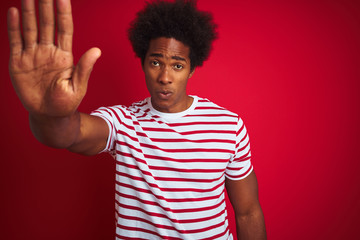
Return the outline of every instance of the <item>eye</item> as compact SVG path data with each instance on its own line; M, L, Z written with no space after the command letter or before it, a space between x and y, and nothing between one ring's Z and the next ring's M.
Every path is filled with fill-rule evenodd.
M160 64L158 61L154 60L150 62L152 63L151 64L154 66L159 66Z
M177 64L173 67L178 70L179 70L183 68L183 65L179 64Z

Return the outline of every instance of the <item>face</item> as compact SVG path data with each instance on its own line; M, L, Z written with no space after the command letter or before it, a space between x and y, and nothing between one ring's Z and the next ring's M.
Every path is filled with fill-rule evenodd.
M146 84L151 97L151 101L154 108L159 111L169 113L174 113L183 111L191 106L193 99L187 95L186 88L188 80L192 75L194 71L190 71L190 60L189 55L190 51L189 47L178 41L172 38L159 37L150 41L149 48L143 64L143 70L145 74Z

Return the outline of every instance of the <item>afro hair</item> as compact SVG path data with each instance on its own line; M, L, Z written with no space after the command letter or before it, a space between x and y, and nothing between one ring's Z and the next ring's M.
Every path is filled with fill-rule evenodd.
M137 13L137 17L131 23L128 32L128 36L136 56L140 58L143 64L151 40L161 37L173 38L181 42L190 48L190 53L191 70L198 66L202 66L203 62L209 57L212 46L212 42L217 38L216 25L213 21L212 15L208 12L200 11L196 8L196 1L192 0L176 0L173 2L156 0L152 2L147 2L145 8Z

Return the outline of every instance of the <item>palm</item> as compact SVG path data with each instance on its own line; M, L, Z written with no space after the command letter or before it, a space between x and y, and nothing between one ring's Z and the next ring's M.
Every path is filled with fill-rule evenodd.
M11 52L9 65L11 80L18 95L25 108L31 113L40 114L44 114L50 116L67 116L73 113L77 108L86 93L87 81L92 67L99 55L99 51L94 49L89 50L81 59L76 67L73 65L72 44L72 27L71 7L69 1L58 3L57 9L58 21L57 47L54 43L54 25L48 24L54 21L54 15L53 11L52 0L43 0L39 2L40 8L40 36L37 35L37 27L33 1L23 1L23 35L24 43L22 43L18 13L16 9L9 10L8 26Z
M46 47L40 46L30 53L25 52L22 56L12 58L10 65L10 73L13 84L17 93L25 107L28 111L38 113L50 115L63 115L75 110L82 98L84 93L76 92L74 88L72 79L73 73L73 58L71 53L63 51L55 47Z

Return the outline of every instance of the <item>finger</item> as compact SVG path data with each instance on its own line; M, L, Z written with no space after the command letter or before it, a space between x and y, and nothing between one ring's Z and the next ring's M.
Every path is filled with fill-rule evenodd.
M19 10L13 7L8 10L7 20L8 28L8 33L10 48L10 55L12 56L21 54L23 46L22 41L20 26Z
M25 0L23 1L22 2L22 14L23 30L24 42L25 48L32 48L36 45L37 41L37 27L36 16L35 5L34 0Z
M101 53L100 49L96 48L91 48L93 49L88 50L80 59L75 69L73 77L74 87L75 85L75 90L81 90L78 88L81 88L86 91L87 83L94 65L98 59L101 55Z
M73 27L73 23L71 5L70 0L58 0L57 3L57 18L58 30L57 35L58 47L65 51L67 51L71 52L72 50Z
M40 39L39 43L45 45L54 44L54 31L55 33L54 27L55 29L54 11L53 0L40 0L39 3L39 17L40 35Z

